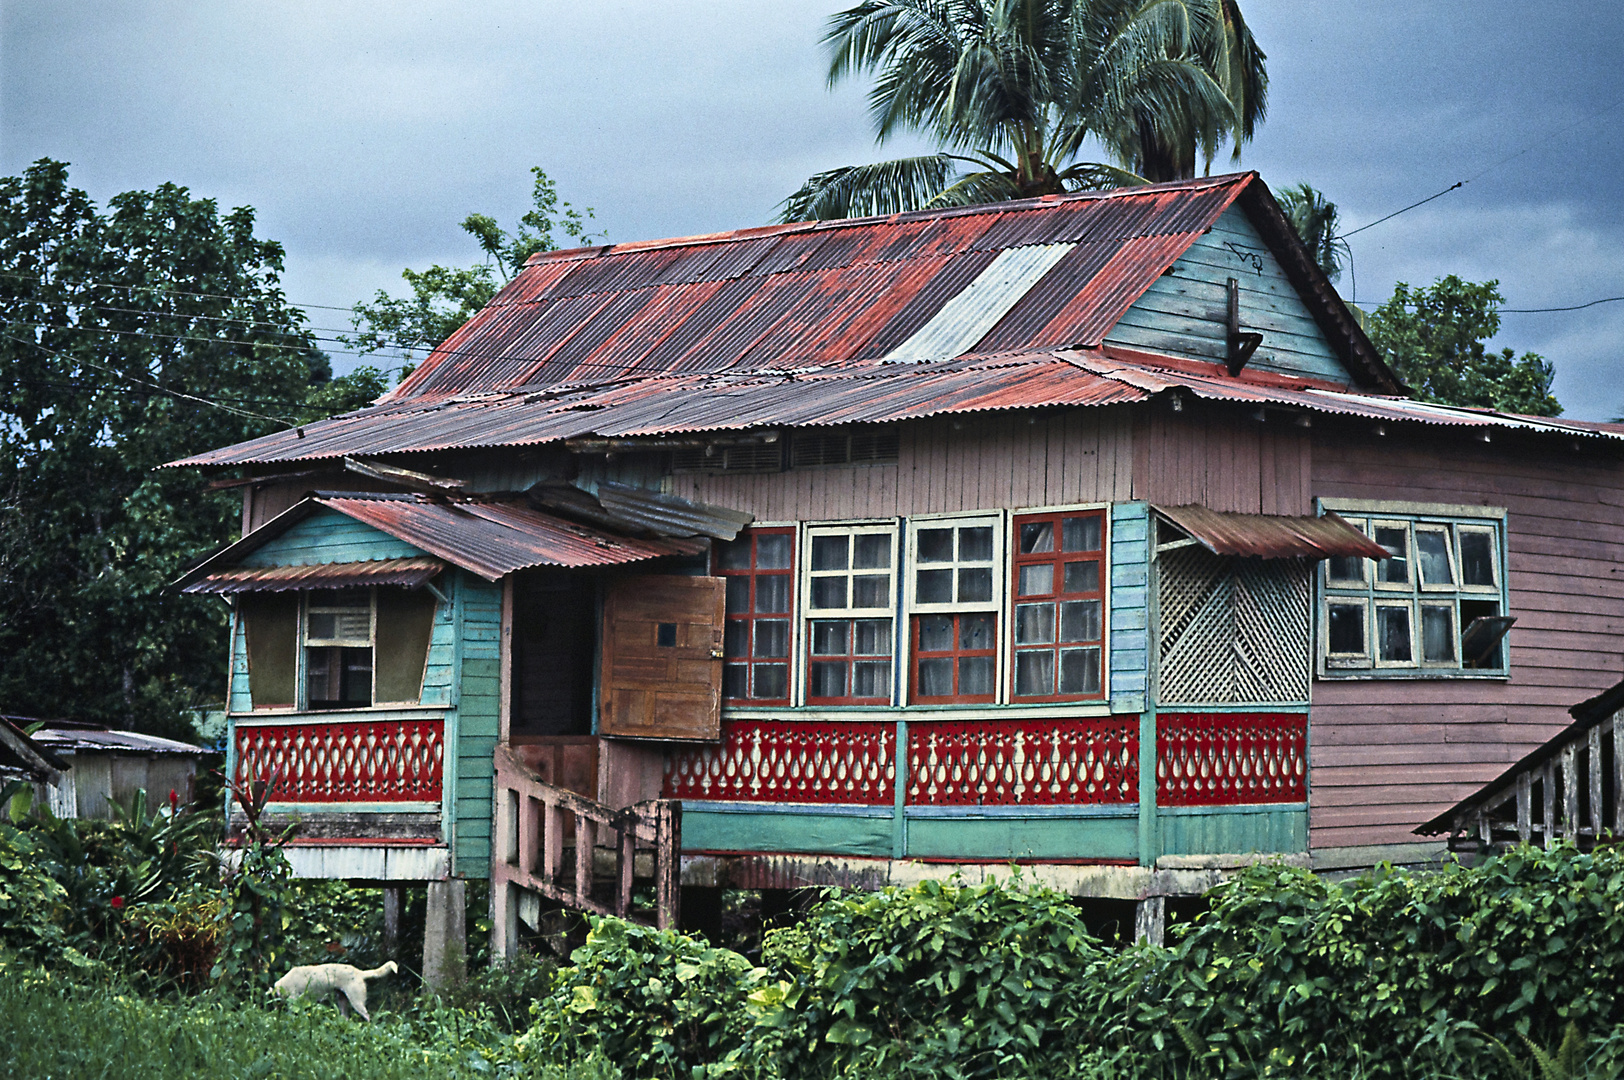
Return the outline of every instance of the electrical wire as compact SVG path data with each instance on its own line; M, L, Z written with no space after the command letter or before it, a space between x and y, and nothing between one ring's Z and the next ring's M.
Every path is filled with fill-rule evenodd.
M1522 309L1504 308L1498 309L1503 313L1537 313L1562 312L1582 310L1602 304L1624 301L1624 296L1616 296L1596 300L1583 304L1568 306Z

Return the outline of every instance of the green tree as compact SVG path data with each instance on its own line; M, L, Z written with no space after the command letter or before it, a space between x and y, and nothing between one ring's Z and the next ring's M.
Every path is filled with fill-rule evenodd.
M1349 255L1349 245L1339 235L1339 214L1337 206L1309 184L1304 182L1284 188L1275 194L1288 219L1320 269L1334 282L1340 277L1344 261Z
M1413 390L1417 400L1539 416L1557 416L1563 409L1551 392L1554 370L1551 363L1532 351L1517 356L1512 348L1490 351L1484 344L1499 331L1502 298L1495 280L1474 284L1451 274L1428 287L1414 289L1400 281L1391 299L1369 315L1369 335L1389 365Z
M403 269L402 276L410 288L410 296L397 298L380 289L372 302L356 303L352 316L353 334L339 336L341 341L364 354L392 349L402 358L404 378L420 353L439 345L490 301L500 287L520 271L532 254L556 249L555 230L585 245L602 238L589 231L595 215L591 207L579 210L559 198L556 186L541 167L533 167L532 205L511 233L503 230L492 216L476 213L468 215L460 226L477 240L488 261L464 269L433 265L422 271Z
M362 378L334 381L298 310L288 304L280 288L283 252L279 244L255 236L252 209L219 213L214 202L171 184L112 197L105 213L69 182L66 164L42 159L17 177L0 178L0 651L0 712L94 720L157 731L181 731L181 708L220 700L225 608L214 598L168 595L162 590L188 563L234 537L241 515L234 494L210 491L194 470L152 470L164 462L315 419L323 403L343 406L373 389Z
M906 130L928 136L943 149L934 154L829 170L811 178L781 204L782 221L835 218L1003 200L1192 175L1198 147L1209 160L1226 139L1245 142L1263 116L1266 86L1263 59L1232 0L865 0L833 17L824 41L831 54L829 82L868 73L876 79L868 98L879 144ZM1117 160L1116 166L1077 160L1088 139L1098 139Z

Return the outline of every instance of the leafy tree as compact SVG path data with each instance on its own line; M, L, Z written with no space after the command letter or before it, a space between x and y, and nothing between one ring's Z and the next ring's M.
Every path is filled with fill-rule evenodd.
M1400 281L1391 299L1369 315L1369 335L1390 366L1414 390L1417 400L1540 416L1557 416L1563 409L1551 392L1554 366L1538 354L1527 352L1518 357L1509 346L1494 353L1483 344L1500 330L1499 306L1504 302L1495 280L1474 284L1451 274L1428 287L1414 289Z
M1338 207L1310 184L1303 182L1277 191L1277 198L1288 219L1321 270L1334 282L1341 276L1343 263L1349 252L1349 246L1339 235Z
M1263 59L1232 0L867 0L834 16L824 40L831 53L829 81L872 72L871 110L880 144L902 131L925 133L943 149L935 154L834 169L815 175L781 204L783 221L845 217L1002 200L1193 175L1197 148L1210 160L1226 139L1245 142L1263 116L1266 86ZM1117 166L1076 160L1089 137L1100 140L1117 160Z
M504 231L492 216L473 212L462 223L462 228L476 239L488 261L468 268L449 268L434 264L425 271L402 270L412 295L398 299L379 289L371 303L356 303L352 314L353 335L340 335L341 341L363 353L392 350L400 354L408 374L417 352L431 350L459 328L490 301L499 288L522 269L530 255L556 249L555 230L585 245L601 238L590 232L594 209L579 210L559 199L556 185L540 167L533 167L532 208L522 216L513 232Z
M237 500L189 470L152 470L164 462L304 422L378 391L372 375L334 381L303 320L281 292L282 247L254 235L254 213L246 207L221 215L214 204L172 184L113 197L105 213L69 182L66 164L42 159L20 176L0 178L0 667L0 711L100 721L147 730L183 732L180 709L220 699L225 608L212 598L165 594L162 587L199 556L233 538L240 523Z

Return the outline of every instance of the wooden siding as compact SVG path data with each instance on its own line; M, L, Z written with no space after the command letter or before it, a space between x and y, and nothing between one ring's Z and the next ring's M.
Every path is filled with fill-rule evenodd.
M467 877L488 877L491 846L493 755L499 736L500 710L500 639L502 588L461 571L457 573L457 607L461 626L455 721L455 750L449 757L447 782L452 794L453 873Z
M1176 413L1160 403L1138 410L1133 446L1133 498L1164 505L1198 504L1219 511L1261 514L1305 515L1313 513L1311 488L1311 432L1272 415L1265 421L1256 420L1240 408L1212 406L1186 400L1184 412Z
M1109 609L1109 691L1112 713L1138 713L1146 710L1145 697L1149 671L1149 509L1145 503L1118 503L1112 507L1110 534L1111 547Z
M243 566L286 566L365 561L420 556L426 553L415 547L333 510L321 509L239 560Z
M230 620L230 661L228 681L228 711L234 713L245 713L253 710L249 681L247 649L245 629L234 608Z
M1308 810L1299 804L1294 806L1162 807L1157 812L1160 853L1180 855L1271 853L1299 853L1308 850Z
M1233 207L1134 303L1107 336L1107 341L1175 356L1221 362L1227 359L1227 280L1233 277L1239 285L1241 329L1262 333L1263 341L1247 365L1251 368L1351 384L1351 378L1268 247L1239 206Z
M1316 680L1312 721L1311 842L1316 847L1415 842L1411 829L1453 805L1565 726L1568 707L1617 682L1624 673L1624 469L1617 464L1531 442L1483 444L1438 436L1380 438L1358 431L1316 434L1313 474L1316 496L1506 507L1511 610L1519 620L1510 635L1510 679Z
M1071 412L1028 415L1022 412L952 421L931 419L901 426L899 463L795 470L760 474L679 474L672 479L675 494L754 513L759 521L831 520L1116 501L1132 498L1131 417L1125 409L1078 409Z

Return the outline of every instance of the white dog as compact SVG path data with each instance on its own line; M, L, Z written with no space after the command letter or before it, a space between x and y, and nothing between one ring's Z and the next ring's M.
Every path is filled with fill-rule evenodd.
M398 969L395 961L388 961L380 967L364 971L348 964L334 963L293 967L274 984L275 991L290 1000L306 995L325 996L336 991L342 996L337 1000L341 1011L347 1016L351 1007L365 1020L370 1021L366 1003L368 980L395 973Z

